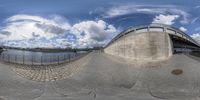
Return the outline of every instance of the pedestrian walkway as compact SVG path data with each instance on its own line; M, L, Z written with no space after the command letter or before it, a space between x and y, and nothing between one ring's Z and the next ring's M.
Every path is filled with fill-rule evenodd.
M67 64L57 67L47 67L40 69L35 69L30 66L27 68L18 66L13 68L13 66L2 63L0 63L0 100L160 100L164 99L175 100L200 100L200 79L199 81L200 73L200 61L192 58L186 55L182 54L173 55L169 60L165 61L142 64L135 61L131 62L125 59L109 55L102 53L95 53L93 52L69 64ZM62 75L62 78L59 78L59 75ZM75 68L73 70L67 68ZM63 74L69 72L71 74ZM58 77L55 79L53 78Z

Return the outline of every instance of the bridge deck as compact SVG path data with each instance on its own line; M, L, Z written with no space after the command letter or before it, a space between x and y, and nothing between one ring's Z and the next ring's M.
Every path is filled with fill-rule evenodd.
M86 57L82 58L82 60L90 60L86 64L82 66L82 69L75 73L69 78L57 81L49 82L37 82L26 79L21 77L17 75L10 69L12 66L0 63L0 100L52 100L104 100L156 100L164 99L177 100L195 100L199 99L200 93L200 82L199 78L200 74L200 61L187 56L182 54L178 55L175 55L167 61L158 62L143 64L139 62L133 61L131 62L124 59L119 58L102 53L91 53ZM62 67L68 67L66 64ZM172 71L174 72L172 75ZM81 64L78 65L81 66Z

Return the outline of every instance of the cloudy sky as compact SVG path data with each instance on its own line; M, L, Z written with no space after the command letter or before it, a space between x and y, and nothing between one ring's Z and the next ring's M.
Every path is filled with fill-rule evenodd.
M200 0L0 0L0 45L29 48L40 47L53 48L51 47L59 48L57 47L64 48L68 47L79 48L83 48L87 47L100 46L104 45L110 41L113 37L129 27L154 23L160 23L174 26L184 31L195 39L200 42Z

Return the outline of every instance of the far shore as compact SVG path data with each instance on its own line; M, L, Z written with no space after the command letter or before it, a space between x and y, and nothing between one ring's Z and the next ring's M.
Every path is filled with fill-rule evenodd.
M102 48L100 47L96 48L98 47L94 48L24 48L10 47L2 47L5 49L21 50L27 51L38 52L72 52L87 51L98 50Z

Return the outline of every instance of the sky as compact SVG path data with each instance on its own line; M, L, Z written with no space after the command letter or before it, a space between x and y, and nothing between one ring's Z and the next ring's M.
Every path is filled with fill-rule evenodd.
M42 48L40 47L49 48L88 48L92 47L103 46L107 44L112 38L127 28L136 26L141 25L145 25L153 23L159 23L173 26L185 32L196 40L200 43L200 0L0 0L0 45L6 46L28 48Z

